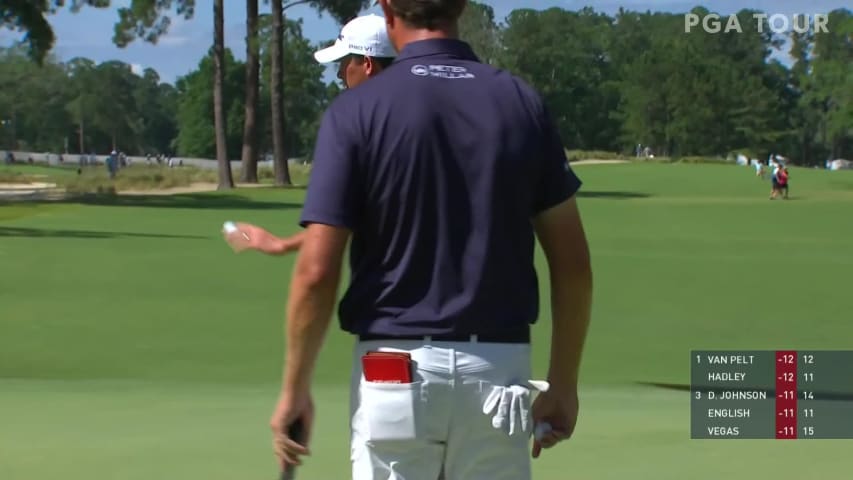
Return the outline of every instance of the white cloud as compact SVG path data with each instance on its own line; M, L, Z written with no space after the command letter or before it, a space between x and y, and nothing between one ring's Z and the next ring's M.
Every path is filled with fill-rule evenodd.
M193 27L190 22L179 16L173 17L167 33L158 39L158 45L171 46L173 47L186 45L192 41L194 32Z
M144 72L144 67L141 65L137 63L131 63L131 71L135 74L139 76L142 76Z
M157 43L158 45L174 47L184 46L190 42L191 38L187 36L169 35L158 39Z

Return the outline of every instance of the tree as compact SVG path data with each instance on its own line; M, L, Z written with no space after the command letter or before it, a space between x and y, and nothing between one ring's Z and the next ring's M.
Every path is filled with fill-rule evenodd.
M247 0L246 39L247 56L245 82L245 114L242 146L241 165L241 181L249 183L257 183L258 137L257 131L259 96L259 82L260 70L258 24L258 0Z
M148 154L165 154L171 151L171 142L177 134L176 116L177 112L177 93L173 86L160 81L159 73L150 68L146 68L136 83L134 95L139 113L139 130L137 144L137 152Z
M322 12L327 11L336 19L342 23L356 16L361 9L371 4L372 0L295 0L287 4L280 0L271 0L272 15L271 82L270 86L272 115L272 129L274 153L275 185L290 185L291 183L287 162L288 158L287 146L285 142L286 132L286 126L284 112L284 96L283 85L284 81L282 44L284 40L284 11L296 5L306 3Z
M213 102L211 102L213 91L214 62L212 51L199 62L197 69L176 80L175 93L176 98L177 138L175 144L178 154L182 156L205 158L216 158ZM242 138L244 109L243 98L246 65L236 59L229 48L224 51L226 67L223 90L225 102L222 109L227 112L226 123L226 143L228 147L228 158L238 158L242 147L240 143Z
M135 149L138 147L137 138L140 131L140 114L133 94L135 83L139 80L133 73L130 65L117 61L110 61L99 64L94 74L98 77L98 88L93 107L95 112L93 123L102 131L108 133L111 141L111 149L124 151L131 147Z
M459 30L460 38L470 44L472 48L482 62L494 65L500 65L501 40L500 36L501 30L495 21L493 8L488 5L473 1L468 1L459 22Z
M87 152L85 131L86 125L93 115L92 108L96 100L92 86L96 80L96 64L91 60L84 58L74 58L66 65L72 86L72 99L67 106L68 113L76 120L78 127L78 146L79 152Z
M171 19L166 13L174 8L176 14L188 20L193 17L195 6L195 0L131 0L130 6L118 9L119 20L114 27L113 42L118 46L123 48L138 38L155 45L162 35L166 34L171 23Z
M113 42L120 47L124 47L136 38L142 38L149 43L156 43L160 36L167 32L170 24L170 17L164 12L169 12L174 7L177 14L187 19L192 18L195 6L195 0L131 0L131 6L119 9L119 21L115 26ZM213 94L216 153L218 165L218 186L220 190L231 189L234 185L228 153L226 134L226 112L224 107L223 88L225 74L224 19L224 0L213 0L214 20L213 56L214 60Z
M297 21L286 19L283 38L283 49L284 64L289 66L283 73L283 90L300 93L283 97L284 118L288 119L284 142L291 157L308 157L313 148L320 117L330 98L334 98L322 80L324 67L313 58L313 53L318 47L310 43L303 35L301 19ZM263 49L261 57L264 67L262 71L263 83L265 87L262 98L269 116L272 112L270 104L272 30L265 16L260 34Z
M820 140L828 156L832 158L839 158L853 149L853 93L853 15L850 10L838 9L828 13L827 32L816 31L814 38L813 54L810 89L806 92L805 99L816 107L820 125Z
M271 83L270 90L271 94L272 122L272 130L274 153L274 179L275 185L290 185L291 181L287 161L288 157L285 146L285 121L283 109L283 51L284 29L284 17L282 0L272 0L272 32L271 61Z
M218 165L219 178L218 190L232 189L234 185L227 148L226 133L226 122L223 93L225 73L224 18L223 0L214 0L213 4L214 12L214 40L213 45L214 67L214 83L213 92L214 114L214 124L216 144L216 154Z
M56 121L67 118L67 113L64 108L60 111L55 113L46 108L46 104L57 98L65 101L61 74L51 58L43 59L41 68L28 59L29 51L18 47L2 50L0 57L0 122L3 132L3 144L8 143L12 149L40 147L50 142L52 146L61 145L54 137L57 129L55 125ZM49 89L55 89L52 97L46 96Z
M116 147L128 153L137 152L152 142L169 145L175 129L170 127L173 114L168 111L166 101L172 88L159 83L159 76L150 69L141 77L134 74L127 63L110 61L99 64L85 58L75 58L64 64L49 55L40 64L29 59L27 50L22 47L0 51L0 119L4 120L4 137L14 138L20 149L55 152L107 152Z
M576 12L555 8L545 10L519 9L508 15L502 36L504 64L539 90L552 112L563 140L573 148L590 149L612 149L617 147L618 122L608 115L618 103L618 91L610 85L616 75L607 51L612 19L589 8Z
M25 32L24 42L27 46L29 56L38 63L42 63L55 43L55 36L46 16L54 13L67 3L63 0L33 0L21 1L5 0L0 7L0 27L18 31ZM71 12L77 12L82 6L87 5L98 8L109 7L110 0L71 0Z

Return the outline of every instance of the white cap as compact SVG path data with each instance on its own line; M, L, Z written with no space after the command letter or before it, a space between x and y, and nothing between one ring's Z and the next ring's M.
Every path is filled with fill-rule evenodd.
M372 14L355 18L344 26L334 45L318 51L313 54L318 63L330 63L341 59L350 54L362 55L372 57L396 57L396 53L388 37L384 16Z

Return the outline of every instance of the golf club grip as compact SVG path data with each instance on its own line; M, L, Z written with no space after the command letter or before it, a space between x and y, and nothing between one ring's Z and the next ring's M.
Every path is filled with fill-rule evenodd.
M304 426L301 418L293 422L287 429L288 438L300 444L304 442ZM296 476L296 465L286 465L282 471L280 476L280 480L295 480Z

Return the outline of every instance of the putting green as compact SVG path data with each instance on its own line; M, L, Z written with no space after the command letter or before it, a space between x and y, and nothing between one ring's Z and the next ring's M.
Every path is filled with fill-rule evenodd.
M241 478L274 478L276 467L271 453L267 423L277 387L111 381L48 381L0 380L0 411L4 412L3 433L0 437L0 478L13 480L62 478L67 479L105 478L127 480L162 478L229 480ZM582 413L575 437L534 462L534 478L550 480L647 478L662 479L776 478L780 479L829 478L847 470L847 456L853 441L718 441L690 441L686 427L689 415L687 394L645 389L593 387L582 394ZM339 386L324 386L315 391L319 418L311 447L313 452L300 472L301 479L349 479L346 407L347 390Z
M250 190L236 192L124 198L96 203L0 204L0 479L47 479L254 478L274 475L267 424L276 393L282 355L282 317L293 257L276 259L252 254L233 255L218 233L225 219L263 224L278 233L295 232L304 191ZM594 317L583 368L582 416L576 439L536 462L538 479L826 478L845 474L849 441L689 441L688 394L635 386L638 381L688 384L690 349L853 349L852 298L844 293L853 259L848 240L853 237L853 173L792 169L790 201L768 201L769 182L758 180L748 168L730 166L629 164L577 166L585 185L579 200L590 240L595 274ZM329 338L317 369L316 400L323 416L303 478L347 478L346 379L352 338L335 330ZM535 327L534 369L544 375L548 329L547 275L542 275L541 323ZM545 272L541 252L536 265Z

